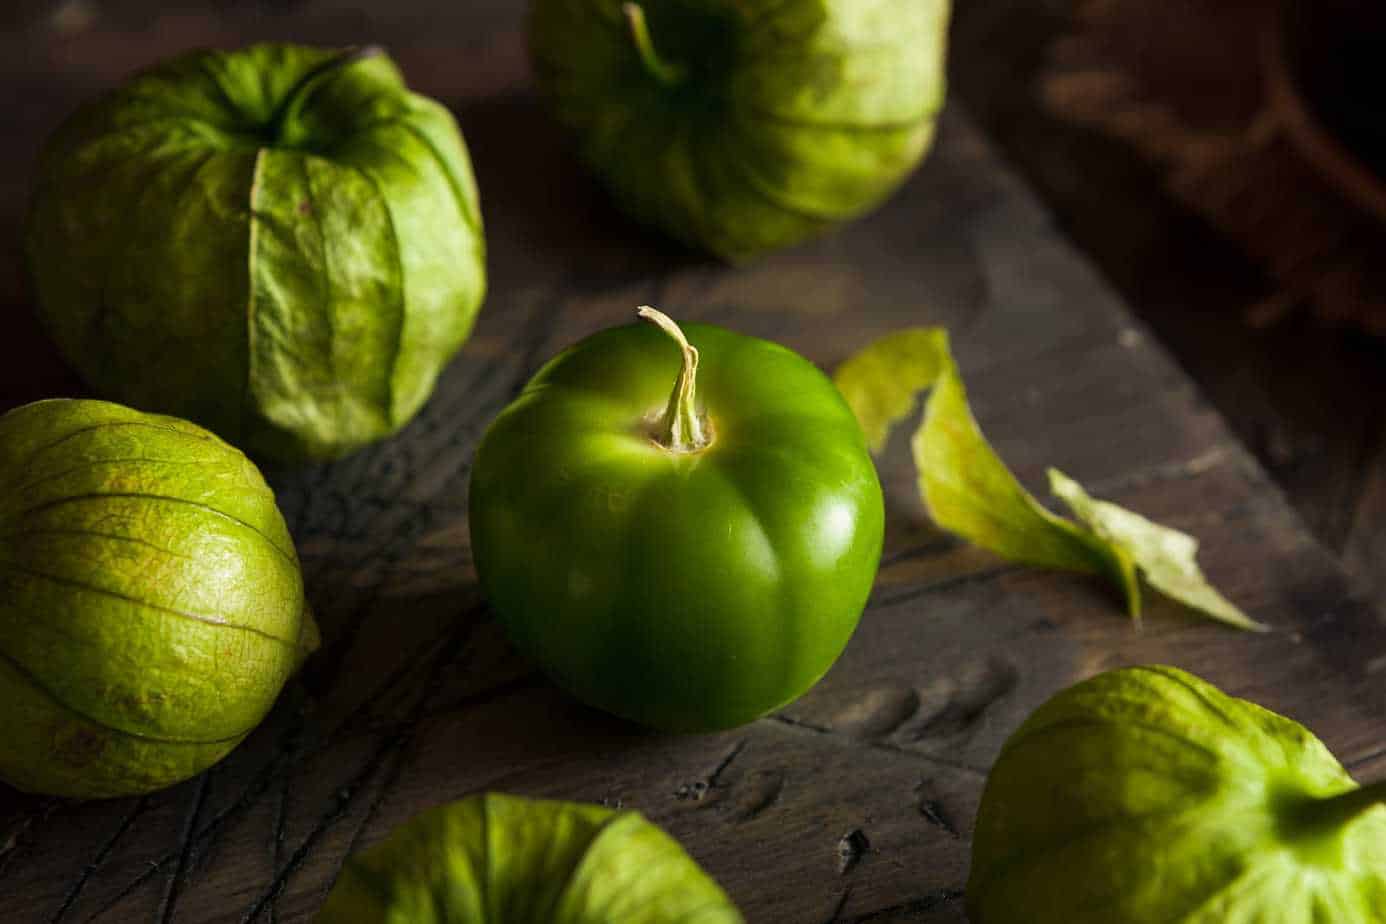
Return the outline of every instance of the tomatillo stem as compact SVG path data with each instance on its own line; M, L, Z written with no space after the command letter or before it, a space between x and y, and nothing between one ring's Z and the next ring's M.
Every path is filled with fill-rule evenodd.
M647 72L664 86L673 86L683 82L686 76L685 69L677 64L671 64L663 60L655 49L643 8L636 3L629 2L622 4L622 10L627 22L633 43Z
M1321 824L1338 825L1345 823L1375 805L1386 803L1386 781L1379 781L1341 794L1314 802L1311 810L1313 820Z
M665 411L658 424L660 445L677 452L696 452L708 446L712 440L696 410L696 375L699 358L698 350L689 342L675 321L651 306L641 306L637 312L638 316L657 325L679 345L683 355L683 363Z

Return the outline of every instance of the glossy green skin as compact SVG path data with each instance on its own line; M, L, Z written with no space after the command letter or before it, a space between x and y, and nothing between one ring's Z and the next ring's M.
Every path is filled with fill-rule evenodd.
M43 153L26 246L42 314L60 349L98 393L126 404L192 419L251 452L286 460L333 458L393 433L417 413L443 366L466 339L484 294L482 221L467 152L450 113L436 102L409 92L393 63L381 53L260 44L237 52L195 52L156 66L72 115Z
M224 757L261 721L299 661L304 600L297 556L271 491L245 455L195 425L99 401L51 400L27 405L0 417L0 477L8 487L0 501L0 779L22 790L84 799L148 793L194 775Z
M659 58L686 71L686 81L665 86L643 66L618 0L536 0L531 5L530 42L536 73L558 116L575 137L580 153L631 216L691 245L730 260L744 260L803 240L876 207L906 178L926 153L944 97L944 55L948 16L948 0L646 0L642 4Z
M1246 701L1228 697L1206 682L1171 667L1113 670L1062 692L1036 711L1007 742L987 781L977 822L967 897L969 920L977 924L1370 924L1386 919L1386 809L1378 804L1346 819L1329 810L1323 800L1358 788L1320 741L1300 725Z
M743 924L743 919L718 885L665 833L633 811L618 812L592 805L484 794L421 814L394 831L384 842L349 859L317 919L317 924L676 924Z
M650 439L650 421L663 412L682 361L675 343L653 326L641 324L600 331L552 360L493 422L476 455L471 486L470 519L474 560L488 597L515 645L576 697L621 716L665 730L706 730L740 725L792 701L819 680L846 646L870 591L881 551L883 516L881 489L857 422L829 380L802 357L778 345L706 325L686 324L683 330L701 353L697 391L714 433L713 444L697 453L673 453Z

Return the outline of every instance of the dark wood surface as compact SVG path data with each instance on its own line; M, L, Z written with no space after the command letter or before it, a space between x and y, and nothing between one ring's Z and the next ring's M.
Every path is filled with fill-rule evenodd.
M379 40L390 46L416 87L453 105L473 149L488 225L492 291L476 332L423 413L400 437L333 465L271 474L301 553L327 643L247 744L203 777L142 799L76 804L0 791L0 918L22 922L304 921L311 917L345 858L421 809L485 789L625 804L663 824L724 884L753 923L960 921L971 823L986 770L1007 734L1043 699L1077 678L1124 663L1171 662L1310 724L1361 777L1386 776L1386 637L1368 605L1190 380L1096 270L1077 254L963 111L952 107L927 165L880 213L827 239L742 269L708 263L639 232L611 209L571 159L527 84L514 3L400 2L397 15L373 23L348 3L229 5L151 16L148 3L64 6L79 25L55 25L46 7L0 37L0 77L17 104L0 112L8 168L0 179L0 230L8 255L0 298L13 326L0 347L0 388L7 403L79 391L33 326L15 251L32 155L44 133L81 97L179 46L274 36L332 42ZM871 603L845 656L818 687L782 713L720 735L666 736L647 733L571 703L510 652L477 593L466 536L467 477L471 450L486 423L545 357L594 329L626 321L642 302L786 343L827 368L884 331L918 323L949 325L982 427L1025 482L1039 486L1045 465L1058 465L1100 494L1200 536L1206 571L1230 596L1277 631L1256 637L1205 623L1158 603L1137 632L1108 590L1089 579L1013 567L941 535L928 524L915 494L904 438L881 459L889 519L886 555Z
M1271 272L1168 193L1171 170L1144 157L1128 142L1064 119L1046 101L1046 82L1057 73L1072 78L1074 66L1060 63L1073 56L1078 20L1103 16L1092 0L973 0L957 5L951 60L954 93L1054 211L1060 229L1093 259L1133 309L1154 331L1284 491L1313 533L1336 553L1378 600L1386 596L1386 403L1386 338L1370 336L1350 325L1330 326L1315 318L1307 302L1278 283ZM1235 20L1257 3L1227 6L1218 0L1180 0L1157 35L1121 34L1122 47L1106 53L1142 56L1142 72L1152 84L1219 88L1215 112L1255 112L1261 81L1255 66L1240 84L1219 70L1208 76L1209 60L1229 54L1256 57L1257 36L1239 36L1240 44L1216 32L1182 36L1178 29L1218 23L1219 7ZM1241 204L1271 226L1279 202L1299 192L1268 181ZM1349 225L1362 210L1349 201L1326 198L1316 206L1342 214L1315 216L1332 225ZM1161 125L1160 99L1110 115ZM1154 145L1179 143L1150 127ZM1185 89L1175 99L1197 98L1200 91ZM1184 55L1168 55L1170 45L1185 45ZM1092 81L1113 78L1094 68ZM1179 124L1172 110L1162 117Z

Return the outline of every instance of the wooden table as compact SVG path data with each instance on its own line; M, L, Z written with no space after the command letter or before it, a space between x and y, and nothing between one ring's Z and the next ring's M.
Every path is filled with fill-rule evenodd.
M927 165L881 212L835 236L741 269L710 264L639 232L613 211L572 160L526 83L518 14L506 0L404 4L392 20L372 23L345 3L317 2L287 14L256 6L164 15L151 33L145 3L58 34L48 18L0 37L0 79L23 103L1 113L11 163L0 190L11 277L1 296L17 329L0 345L0 383L9 402L76 390L28 317L14 250L33 148L77 98L179 45L282 36L328 42L383 40L419 88L452 104L473 148L488 226L492 291L475 334L420 417L398 438L332 465L271 474L302 555L327 644L257 732L224 763L189 783L140 799L78 804L0 791L0 909L6 922L299 921L310 919L345 858L422 809L486 788L636 807L672 832L723 883L753 923L961 921L971 824L986 771L1006 735L1042 700L1076 679L1119 664L1170 662L1308 723L1361 778L1386 774L1386 633L1248 454L1101 278L1058 235L1048 214L1002 164L965 113L951 108ZM1207 573L1273 633L1250 636L1196 620L1167 604L1152 605L1143 632L1130 626L1110 590L1089 579L1009 566L930 527L917 498L903 437L881 459L890 523L879 582L853 643L820 686L779 714L722 734L678 737L648 733L571 703L509 650L477 592L466 533L470 453L486 423L548 355L597 328L625 321L640 302L784 342L827 368L880 333L908 324L949 325L980 424L1026 483L1039 486L1045 465L1057 465L1104 496L1200 536Z
M1162 92L1183 100L1209 95L1208 57L1260 57L1261 36L1247 33L1228 49L1222 17L1255 17L1256 7L1279 9L1282 4L1228 4L1215 0L1190 0L1177 6L1154 36L1122 35L1120 46L1103 53L1138 58L1146 94L1075 53L1075 37L1113 19L1129 24L1135 2L973 0L956 5L950 57L953 94L1055 213L1056 225L1088 255L1169 350L1282 489L1310 529L1380 601L1386 598L1386 401L1386 338L1323 322L1273 271L1170 192L1173 186L1190 182L1178 159L1160 163L1151 151L1190 144L1179 135L1185 121ZM1237 200L1267 236L1286 228L1286 238L1323 241L1305 223L1350 228L1365 214L1347 198L1305 196L1302 186L1320 187L1306 164L1296 179L1256 185L1254 195ZM1123 120L1148 132L1144 149L1059 115L1054 75L1075 76L1081 69L1090 91L1113 90L1108 110L1113 125ZM1214 112L1257 111L1261 76L1245 63L1228 69L1250 84L1223 80ZM1249 152L1224 169L1260 179L1266 161ZM1312 201L1308 220L1296 226L1282 216ZM1168 55L1171 43L1189 46L1188 55ZM1271 323L1268 305L1290 312ZM1321 269L1334 263L1321 259L1304 263Z

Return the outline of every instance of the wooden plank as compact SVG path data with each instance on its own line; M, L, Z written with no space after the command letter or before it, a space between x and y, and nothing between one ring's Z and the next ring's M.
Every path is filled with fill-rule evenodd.
M1163 191L1170 173L1144 159L1131 145L1060 118L1044 100L1045 71L1054 72L1054 56L1074 53L1074 41L1064 39L1083 15L1081 3L1046 5L1014 0L958 5L951 53L955 89L987 131L1053 207L1064 230L1097 262L1137 313L1148 322L1243 441L1283 487L1311 530L1369 587L1386 590L1386 505L1379 500L1386 477L1386 407L1372 398L1386 391L1386 339L1317 322L1306 309L1270 325L1249 323L1275 304L1291 312L1297 300L1235 246ZM1158 123L1153 109L1168 101L1151 100L1145 111L1128 113L1134 122ZM1235 108L1235 92L1216 106L1224 114ZM1254 107L1258 89L1254 81L1242 103ZM1190 44L1200 45L1216 37L1189 36ZM1348 217L1329 217L1329 222L1352 222ZM1268 188L1267 203L1280 194Z
M465 57L423 68L430 90L454 102L475 154L491 245L492 292L477 331L421 416L398 438L331 465L271 474L302 554L326 645L246 745L204 777L143 799L74 805L0 790L0 888L10 920L26 921L302 921L311 918L346 855L425 807L488 788L633 806L667 827L730 891L753 922L960 921L969 832L984 774L1006 734L1041 700L1068 682L1113 665L1151 661L1173 662L1308 722L1345 758L1369 770L1382 767L1381 628L1222 423L1095 272L1076 256L962 113L950 112L929 165L879 214L835 236L743 269L709 264L639 232L613 211L571 160L538 103L521 92L518 58L503 53L472 69ZM912 322L949 324L982 426L1030 485L1055 463L1109 497L1199 534L1209 574L1277 632L1253 638L1154 606L1142 631L1132 629L1109 591L1091 580L1011 567L939 534L922 516L903 439L881 459L891 519L885 565L858 635L824 683L780 714L719 735L665 736L644 732L570 702L510 651L476 590L465 523L470 454L484 425L545 357L594 329L627 321L640 302L784 341L827 367L877 334ZM151 36L106 33L64 40L136 57L158 46ZM270 28L255 18L206 14L201 27L238 40ZM442 41L400 29L400 59L427 64ZM500 16L497 33L478 27L469 42L518 49L515 21ZM333 4L313 4L304 31L338 20ZM56 112L15 124L31 144ZM22 197L11 179L0 198L8 208ZM107 79L96 64L72 88Z

